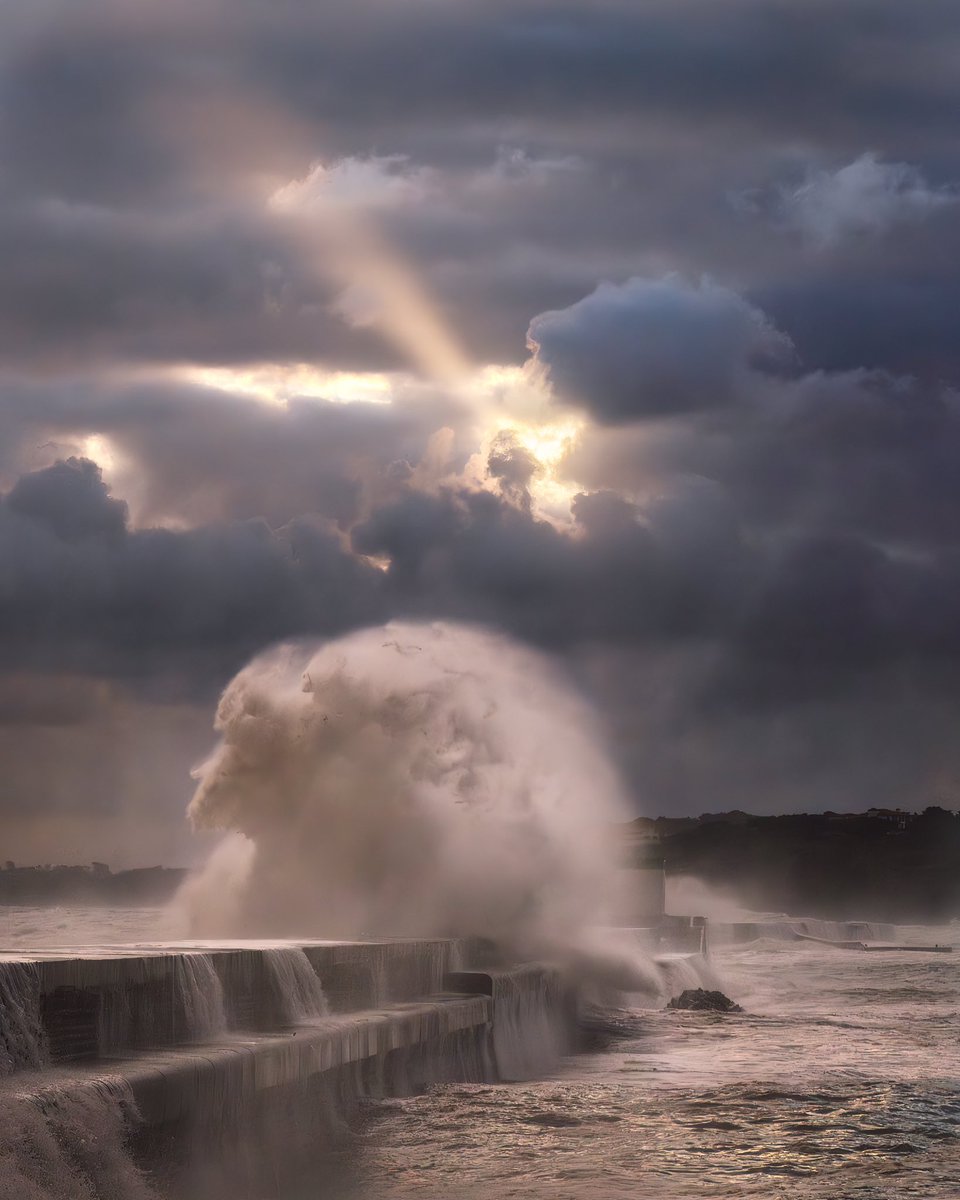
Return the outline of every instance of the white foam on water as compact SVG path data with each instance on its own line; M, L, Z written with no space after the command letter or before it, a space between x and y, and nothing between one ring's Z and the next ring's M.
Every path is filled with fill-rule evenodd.
M157 1200L157 1195L128 1153L127 1140L131 1124L139 1119L129 1088L116 1079L81 1088L47 1088L33 1095L7 1095L0 1107L0 1200Z
M0 967L0 1075L19 1069L42 1066L46 1059L44 1040L40 1016L40 996L38 972L35 966L29 963L1 962Z
M699 954L684 954L658 954L654 961L660 976L659 1000L667 1000L677 996L685 990L702 988L713 990L719 988L719 981L715 972L708 961Z

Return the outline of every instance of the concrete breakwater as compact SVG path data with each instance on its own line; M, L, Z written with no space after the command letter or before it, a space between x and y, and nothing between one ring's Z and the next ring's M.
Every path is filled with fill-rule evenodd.
M717 944L742 944L764 939L780 941L799 941L806 940L854 948L876 941L889 941L896 937L896 926L886 923L855 921L833 921L811 918L797 918L776 914L757 916L745 921L710 921L710 938Z
M558 969L537 964L471 970L470 944L456 941L376 941L119 948L87 953L52 953L0 962L0 1106L24 1123L25 1169L35 1167L37 1145L67 1147L74 1143L59 1128L87 1121L111 1130L132 1177L161 1172L174 1195L264 1194L317 1148L364 1096L407 1095L435 1082L482 1082L527 1077L548 1070L562 1052L575 1015L570 990ZM65 1162L51 1172L87 1170L90 1164ZM134 1195L128 1180L119 1193Z

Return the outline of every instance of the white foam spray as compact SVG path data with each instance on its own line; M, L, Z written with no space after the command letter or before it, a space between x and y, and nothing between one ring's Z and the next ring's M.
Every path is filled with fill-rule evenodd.
M198 787L188 812L195 827L240 834L183 893L195 929L203 934L254 933L285 936L483 935L522 952L584 948L617 904L609 841L611 828L629 814L591 710L546 658L490 631L450 624L391 624L316 647L289 644L254 660L226 688L215 719L222 743L196 773Z

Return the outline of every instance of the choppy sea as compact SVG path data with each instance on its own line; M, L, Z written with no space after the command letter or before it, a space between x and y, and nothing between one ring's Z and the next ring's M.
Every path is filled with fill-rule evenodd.
M960 1197L960 925L946 928L901 930L898 940L954 945L954 954L838 949L813 942L757 941L747 945L713 948L712 967L723 990L745 1008L742 1015L619 1009L597 1018L588 1050L564 1060L550 1078L520 1084L443 1086L408 1099L368 1102L338 1151L290 1194L289 1200L455 1200L748 1197L886 1200ZM7 948L89 942L154 940L165 935L163 913L140 910L0 910L0 942Z
M337 1195L354 1200L500 1200L511 1197L587 1200L609 1197L790 1197L871 1200L960 1197L960 948L953 954L840 950L810 942L764 941L713 951L713 964L722 987L747 1010L737 1015L666 1011L628 1011L610 1014L607 1044L564 1061L552 1079L501 1086L445 1086L420 1097L371 1105L344 1157ZM909 939L960 945L960 928L902 930ZM301 1195L323 1196L319 1181Z

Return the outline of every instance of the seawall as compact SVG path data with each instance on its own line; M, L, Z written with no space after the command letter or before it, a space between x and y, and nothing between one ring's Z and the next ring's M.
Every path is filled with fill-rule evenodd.
M780 941L795 941L808 940L858 948L871 942L888 941L896 937L896 926L888 923L853 921L832 921L814 918L796 918L775 914L767 916L760 915L748 921L710 921L710 938L718 944L742 944L764 939Z
M55 1125L67 1108L97 1105L121 1112L133 1156L144 1169L176 1177L175 1195L265 1194L311 1153L364 1096L406 1095L435 1082L487 1082L528 1077L548 1071L564 1050L576 1011L570 989L558 969L542 964L472 970L468 945L442 940L384 940L365 942L314 942L132 947L80 954L63 952L0 960L1 1105L27 1107Z

